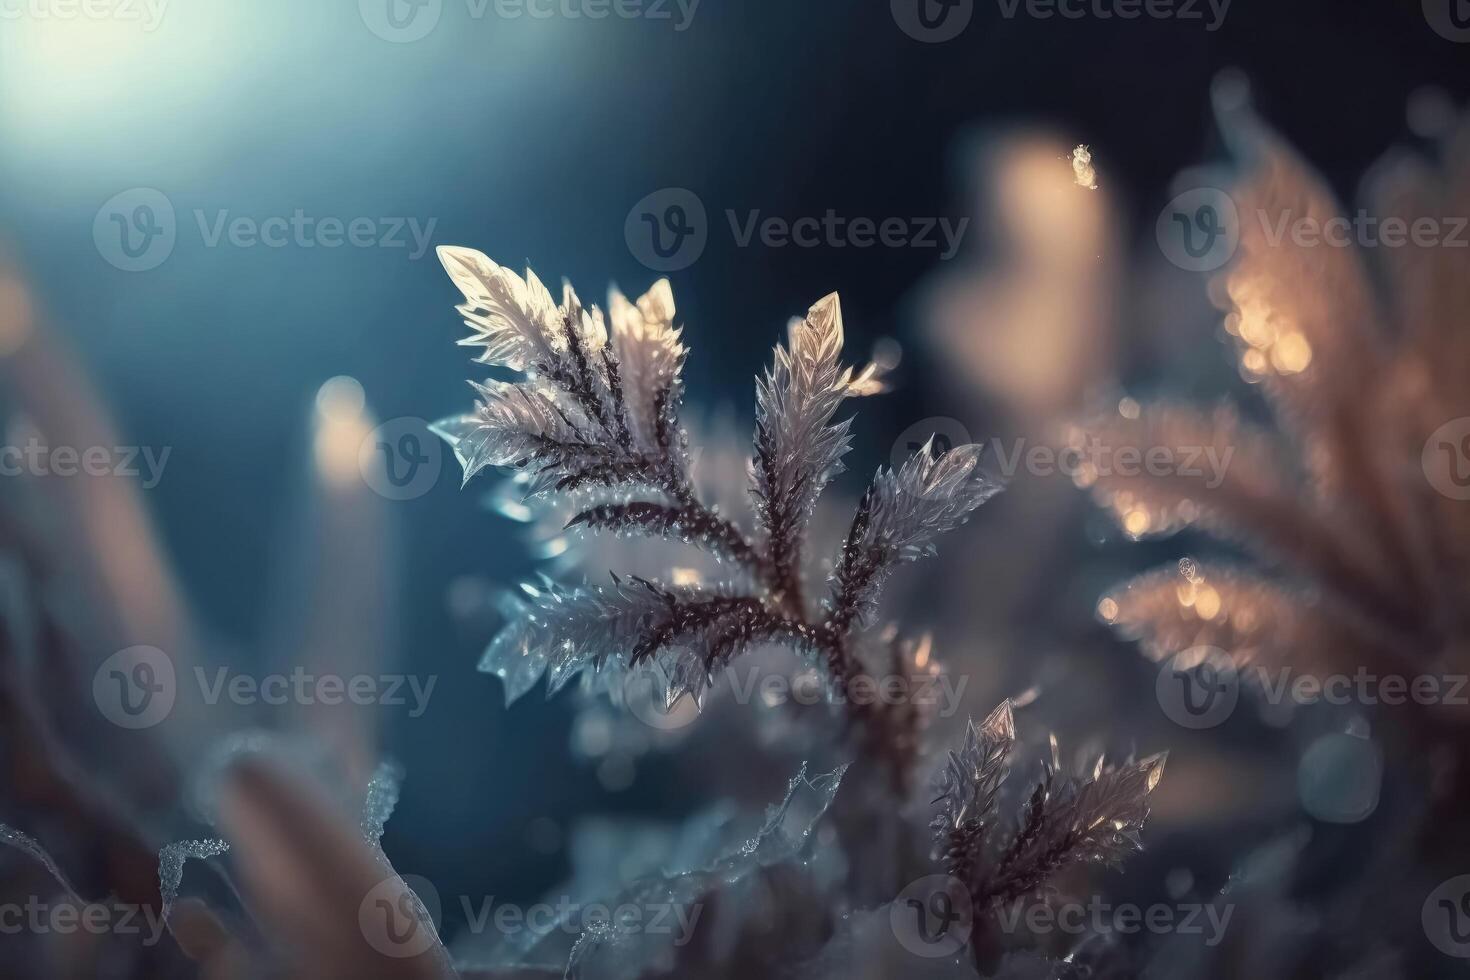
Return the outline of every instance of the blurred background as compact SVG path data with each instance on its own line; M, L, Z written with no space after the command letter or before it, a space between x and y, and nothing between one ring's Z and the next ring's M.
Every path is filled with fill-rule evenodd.
M666 818L690 812L711 790L678 765L637 761L610 767L588 757L569 697L504 706L500 683L474 667L496 624L490 597L541 565L521 528L484 506L488 484L460 489L457 465L435 446L408 488L367 479L355 456L367 430L394 419L390 443L470 404L455 292L432 252L437 244L466 245L600 302L610 282L635 295L667 273L687 327L689 403L747 433L755 378L789 318L832 289L841 292L852 356L902 347L896 392L860 404L847 500L872 469L935 427L958 439L1018 438L1115 387L1207 399L1241 389L1201 275L1170 264L1153 227L1182 169L1220 157L1210 88L1225 69L1248 81L1258 108L1346 198L1384 147L1434 136L1470 93L1470 47L1437 30L1419 5L1239 0L1191 19L1007 16L1005 2L960 2L958 33L923 28L896 2L670 3L594 18L595 3L477 4L472 0L334 0L324 3L139 0L106 16L63 16L44 0L0 0L0 251L25 283L38 320L90 377L123 445L169 450L166 466L139 497L200 633L226 664L293 663L274 637L349 623L392 670L439 679L420 717L393 707L378 712L382 747L408 771L402 800L384 842L398 869L430 877L442 892L534 897L567 874L566 827L593 811ZM1153 699L1155 667L1093 623L1097 598L1118 579L1180 553L1178 544L1131 546L1059 475L987 506L935 567L915 570L898 588L919 604L905 619L935 628L940 657L976 659L970 711L1040 683L1045 724L1142 748L1213 758L1223 772L1276 737L1252 718L1203 735L1169 725ZM895 245L826 238L811 246L744 236L752 221L823 217L901 219L909 238ZM1260 776L1226 816L1278 826L1297 803L1288 782ZM1210 834L1186 767L1157 805ZM1078 189L1068 156L1077 143L1090 148L1098 190ZM321 535L337 542L325 574L301 563Z

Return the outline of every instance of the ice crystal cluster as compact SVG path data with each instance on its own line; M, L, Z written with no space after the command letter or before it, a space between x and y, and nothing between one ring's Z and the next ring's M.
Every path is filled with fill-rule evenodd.
M1068 866L1090 864L1118 867L1124 858L1142 849L1140 834L1149 812L1146 800L1162 778L1165 756L1161 754L1113 766L1100 754L1087 774L1076 778L1064 772L1054 735L1051 741L1051 755L1007 837L1001 828L1012 823L999 817L998 795L1009 774L1016 741L1012 703L1003 701L980 725L970 722L962 748L951 752L939 773L932 828L935 856L956 888L963 889L982 931L987 917L1001 904L1029 898L1046 899L1039 893L1049 880ZM981 932L969 946L978 966L986 970L988 951Z
M479 349L478 362L517 372L518 378L474 384L480 398L473 413L439 422L435 428L453 448L468 479L488 466L510 468L530 497L558 495L577 502L569 528L674 538L718 556L730 572L719 581L693 583L614 575L608 584L529 583L509 610L511 619L485 652L480 668L503 679L508 702L522 696L544 676L551 694L580 674L589 686L616 682L645 665L654 672L666 704L702 696L724 665L755 644L786 643L815 659L837 684L862 670L853 634L872 623L883 583L896 568L932 552L936 537L956 527L1000 488L978 468L980 448L969 444L936 455L928 445L896 470L880 470L863 496L820 603L809 599L801 573L806 530L820 494L843 469L852 420L835 418L846 400L883 391L881 370L873 363L859 371L843 364L844 326L837 295L823 297L789 327L788 339L756 386L757 417L747 481L757 526L749 532L700 499L690 475L689 439L680 421L684 348L669 283L662 280L634 303L613 291L607 311L583 305L568 284L559 305L532 271L523 277L468 248L444 247L439 255L465 300L458 308L472 334L460 342Z

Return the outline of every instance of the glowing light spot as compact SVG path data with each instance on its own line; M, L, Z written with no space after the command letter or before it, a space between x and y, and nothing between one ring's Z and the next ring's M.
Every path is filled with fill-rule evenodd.
M342 489L361 481L358 458L361 445L373 429L365 410L365 398L362 387L355 379L342 376L333 378L322 385L316 396L316 414L313 452L316 468L326 483L335 488Z
M1148 531L1151 525L1151 520L1147 511L1140 506L1127 512L1123 522L1126 532L1135 537L1141 536Z
M1195 603L1195 611L1203 620L1212 620L1219 614L1221 606L1221 598L1218 592L1209 586L1205 586L1198 593Z
M1311 364L1312 350L1306 338L1300 332L1292 332L1281 337L1271 350L1271 363L1280 374L1296 374L1304 370Z
M1269 364L1266 355L1261 351L1254 348L1243 353L1241 360L1243 368L1253 379L1258 379L1268 373Z
M1120 610L1117 602L1110 597L1102 599L1099 603L1097 608L1099 616L1105 621L1110 623L1115 622Z

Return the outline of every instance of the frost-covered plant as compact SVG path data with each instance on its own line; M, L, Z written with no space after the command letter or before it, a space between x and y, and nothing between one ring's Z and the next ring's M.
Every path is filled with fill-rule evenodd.
M1147 798L1163 776L1164 753L1114 766L1100 754L1086 774L1075 778L1063 770L1055 737L1051 739L1052 757L1029 795L1009 836L1001 828L1009 823L998 815L998 795L1010 772L1016 737L1012 704L1006 699L978 726L970 722L961 750L951 751L938 776L932 831L935 857L956 887L963 890L974 913L975 929L969 946L978 968L987 972L999 951L988 931L1001 905L1041 896L1049 880L1069 866L1091 864L1118 867L1123 859L1142 848L1140 833L1148 815Z
M1378 676L1462 673L1470 645L1470 523L1462 493L1470 345L1463 325L1470 302L1460 249L1419 245L1381 249L1377 268L1366 251L1273 234L1271 224L1290 218L1331 227L1341 212L1328 188L1295 153L1244 106L1222 107L1222 130L1247 167L1230 192L1241 217L1237 257L1215 283L1244 379L1260 387L1276 424L1271 431L1252 425L1228 405L1208 412L1180 405L1147 405L1094 421L1078 431L1079 443L1099 452L1207 451L1224 461L1218 479L1202 478L1199 466L1137 473L1084 468L1083 479L1133 538L1168 534L1191 525L1240 543L1254 559L1243 566L1188 559L1135 580L1101 600L1100 616L1161 660L1198 646L1222 650L1237 667L1289 668L1321 676L1365 670ZM1463 119L1445 146L1446 167L1438 173L1415 157L1394 155L1375 172L1368 212L1413 224L1462 211L1470 200L1470 123ZM1464 713L1442 704L1426 712L1412 706L1403 715L1414 734L1433 743L1458 743Z
M532 271L523 278L469 248L442 247L439 256L466 300L458 308L473 333L460 343L483 349L476 360L520 375L473 385L481 397L474 412L435 425L460 459L466 480L490 465L515 470L529 496L562 495L578 503L568 527L676 538L720 557L732 570L724 582L696 583L614 575L609 585L528 584L479 666L503 679L508 702L520 697L545 674L549 694L580 673L589 686L623 679L631 669L652 666L667 706L686 696L698 699L733 658L758 643L788 644L822 665L835 689L864 673L855 634L872 625L883 584L898 566L932 553L936 537L960 524L1000 487L978 469L980 447L966 444L936 456L928 445L896 470L880 470L862 498L819 605L808 599L801 573L805 533L820 493L843 468L851 419L834 420L844 401L883 390L877 365L855 371L841 362L844 333L839 297L828 294L790 324L788 341L757 385L757 415L748 487L758 525L751 534L699 499L691 478L687 435L681 426L683 346L669 283L663 279L634 304L613 291L607 312L584 306L568 284L559 305ZM860 720L880 727L885 721L869 710Z

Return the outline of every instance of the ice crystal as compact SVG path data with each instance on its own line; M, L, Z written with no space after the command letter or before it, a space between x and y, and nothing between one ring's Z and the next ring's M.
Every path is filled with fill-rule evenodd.
M81 900L78 893L52 857L36 839L14 827L0 823L0 843L22 851L40 863L73 899Z
M231 846L223 839L199 839L174 842L165 845L160 849L158 871L161 900L161 917L166 924L178 894L186 861L192 859L205 860L226 853Z
M1086 773L1074 776L1061 772L1053 739L1053 760L1043 765L1042 775L1028 796L1010 839L997 832L996 797L1009 772L1008 766L1016 737L1011 702L1005 701L978 726L969 724L963 748L951 753L937 777L936 811L931 826L935 840L935 856L949 876L967 892L979 917L1003 903L1033 895L1064 868L1085 863L1116 867L1122 859L1142 848L1140 834L1149 813L1147 799L1163 775L1164 753L1115 765L1098 756ZM974 942L971 951L979 964L986 951L983 942Z
M809 779L806 763L789 781L781 801L769 805L760 829L697 866L647 875L619 888L616 893L587 896L594 904L605 908L686 909L698 904L713 904L713 897L743 886L762 870L799 861L808 848L814 830L832 804L848 766ZM667 959L672 941L667 934L618 921L592 922L579 931L567 926L581 910L573 905L546 926L522 931L489 955L484 967L532 970L560 965L568 977L631 978L646 975L653 965ZM740 903L732 903L729 914L736 914Z
M556 494L579 503L568 528L679 539L732 565L726 580L703 584L614 575L611 585L529 584L501 605L509 622L486 650L479 668L503 679L507 702L515 701L545 676L551 694L577 674L596 679L647 665L655 670L669 703L710 686L718 670L755 643L788 643L827 666L833 680L845 680L861 670L850 633L870 620L885 579L897 565L932 553L934 538L955 527L1000 488L978 470L979 447L966 445L936 456L929 445L895 471L879 471L852 522L821 617L813 618L802 587L802 546L819 495L839 472L849 445L850 419L834 420L844 401L884 389L876 363L857 371L841 363L845 327L837 295L826 295L789 326L787 345L776 347L772 367L757 381L754 451L747 470L757 529L753 536L700 499L691 480L685 432L680 421L684 359L671 288L662 280L635 303L613 293L609 316L583 306L568 286L560 307L531 271L523 278L467 248L441 248L440 256L466 301L458 307L473 334L463 342L483 349L479 361L521 373L521 380L476 383L481 399L473 414L441 421L435 428L453 447L467 479L488 466L512 469L519 488L531 498Z

